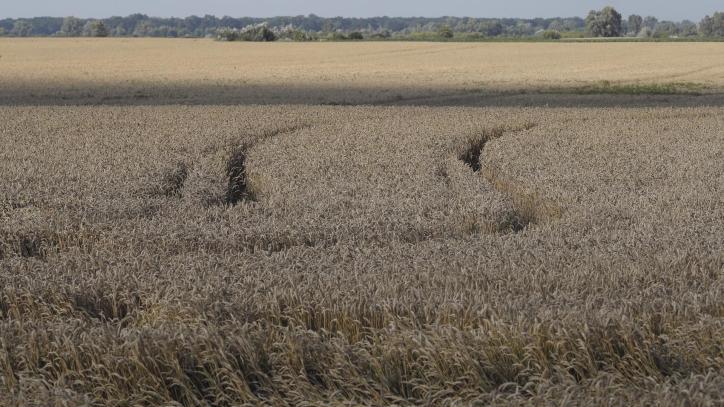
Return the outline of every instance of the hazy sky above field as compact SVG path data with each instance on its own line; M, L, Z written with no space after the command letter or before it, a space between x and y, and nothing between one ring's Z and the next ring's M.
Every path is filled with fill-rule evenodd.
M98 17L123 16L137 12L162 17L212 14L219 16L228 15L234 17L248 16L261 17L284 15L306 15L312 13L325 17L334 16L366 17L387 15L392 16L425 16L520 17L525 18L567 16L585 16L590 9L613 5L625 16L629 14L653 15L661 19L676 20L689 19L697 21L717 10L724 10L723 0L697 0L687 1L675 0L558 0L550 1L528 0L306 0L84 0L4 0L0 10L0 18L11 17L56 16Z

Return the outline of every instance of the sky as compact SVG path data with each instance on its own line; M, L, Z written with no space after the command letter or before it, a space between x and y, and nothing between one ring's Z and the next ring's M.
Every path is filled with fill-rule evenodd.
M185 17L191 15L241 16L262 17L316 14L320 16L370 17L375 16L421 16L428 17L451 16L488 17L519 17L523 18L584 16L592 9L599 9L606 5L612 5L625 16L630 14L653 15L660 19L679 21L685 19L697 21L717 10L724 11L724 0L537 0L0 0L0 18L11 18L45 16L107 17L118 15L123 16L134 13L140 13L161 17Z

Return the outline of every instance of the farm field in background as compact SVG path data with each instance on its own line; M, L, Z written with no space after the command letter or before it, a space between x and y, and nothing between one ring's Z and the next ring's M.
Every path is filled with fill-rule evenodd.
M441 96L474 98L503 92L517 94L552 90L567 93L586 93L592 86L605 93L625 93L637 90L625 87L659 85L653 93L724 92L724 43L561 43L417 43L373 42L351 43L226 43L207 40L133 39L0 39L0 103L5 104L148 104L156 102L190 104L384 104L408 101L412 104L427 103Z
M715 43L486 44L394 43L247 44L189 40L4 39L0 41L0 303L0 405L484 405L599 404L624 405L718 405L724 402L724 141L724 45Z

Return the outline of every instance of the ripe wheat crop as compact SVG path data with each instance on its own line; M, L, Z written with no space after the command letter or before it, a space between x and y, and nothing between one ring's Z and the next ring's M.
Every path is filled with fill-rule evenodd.
M130 39L0 39L0 104L148 104L157 101L176 104L285 103L343 104L422 103L445 96L454 100L503 93L555 92L560 93L689 93L724 90L724 43L603 43L599 44L509 43L277 43L273 44L212 42L208 40Z
M0 112L0 352L0 406L51 405L144 406L329 405L722 405L724 398L724 109L721 105L682 107L555 108L551 107L314 106L313 94L305 105L224 106L220 105L165 105L165 98L150 90L144 106L59 106L78 89L92 89L79 73L54 83L52 73L32 73L49 81L26 86L46 87L33 106L29 95L2 93ZM404 72L416 51L461 52L463 46L536 47L532 44L353 44L383 53ZM0 42L1 65L12 47L40 59L49 57L4 40ZM145 47L157 46L156 40L142 40L137 65L143 66ZM351 52L340 44L301 44L314 51L328 46ZM567 44L582 49L628 44ZM700 95L668 95L696 104ZM251 44L247 52L272 53L271 49ZM226 45L203 41L209 54ZM179 89L159 76L155 86ZM324 55L299 55L323 65ZM2 70L0 82L22 75ZM631 95L582 95L588 97L636 98ZM717 68L695 74L716 79ZM209 78L226 73L209 67Z

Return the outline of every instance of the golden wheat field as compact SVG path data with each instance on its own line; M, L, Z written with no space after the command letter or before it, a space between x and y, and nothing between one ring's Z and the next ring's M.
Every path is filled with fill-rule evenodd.
M176 104L271 104L376 104L408 101L412 104L434 102L443 96L450 98L472 97L503 92L517 93L535 91L596 89L604 80L616 84L664 84L695 91L724 91L724 47L719 43L415 43L408 42L330 43L225 43L206 40L134 39L0 39L0 103L29 104L51 103L74 104L147 104L152 101ZM497 96L489 104L500 101Z
M724 404L724 100L720 92L724 79L722 43L668 44L466 44L390 43L240 44L189 40L44 40L0 40L0 406L479 405L666 405L719 406Z

